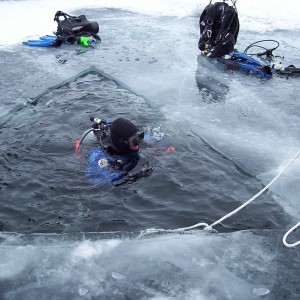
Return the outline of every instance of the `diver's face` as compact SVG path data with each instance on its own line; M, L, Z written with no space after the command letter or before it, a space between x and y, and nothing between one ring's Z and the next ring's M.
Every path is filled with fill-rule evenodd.
M130 150L135 151L139 151L139 145L142 140L143 140L144 136L144 132L137 132L137 133L130 137L127 142L128 146L129 146Z

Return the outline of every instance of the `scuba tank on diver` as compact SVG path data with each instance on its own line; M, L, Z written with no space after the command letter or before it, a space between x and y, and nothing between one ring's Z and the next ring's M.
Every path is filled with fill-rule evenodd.
M76 153L79 153L80 149L80 147L87 136L88 134L92 132L96 138L100 141L100 146L102 146L102 140L104 135L107 135L107 132L111 124L111 121L102 120L102 119L91 116L90 119L94 123L90 129L85 130L80 139L79 141L77 138L76 143Z

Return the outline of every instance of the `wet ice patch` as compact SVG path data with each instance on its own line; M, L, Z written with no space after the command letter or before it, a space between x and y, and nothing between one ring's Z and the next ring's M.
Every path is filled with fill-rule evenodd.
M219 235L202 232L182 235L175 234L141 239L124 240L115 239L75 242L50 241L41 245L36 242L27 248L32 254L28 255L24 247L18 255L20 260L11 259L17 257L15 252L10 259L10 268L17 270L21 260L26 267L14 272L7 273L0 286L0 297L6 299L19 299L21 295L30 298L36 298L41 289L47 290L46 294L40 295L39 299L48 299L56 296L58 290L62 298L91 297L89 298L123 297L144 299L148 298L155 299L207 299L211 300L220 299L253 299L253 297L272 297L264 299L280 299L289 289L289 296L294 296L299 280L294 269L290 269L290 275L280 266L285 263L292 264L299 264L299 255L289 256L284 256L285 249L276 246L279 232L270 231L240 232ZM2 240L0 247L0 254L3 258L16 249L16 241L12 247L9 240ZM13 287L5 284L5 280L12 280L16 283ZM294 276L295 280L292 284L286 279L290 276Z
M253 293L254 295L259 297L264 296L270 293L270 290L268 288L264 288L260 287L261 288L255 288L253 289Z
M118 246L121 242L122 241L116 240L111 240L107 241L100 241L96 242L86 241L84 242L74 249L71 255L73 261L75 261L79 259L88 259L94 256L98 256L111 251Z

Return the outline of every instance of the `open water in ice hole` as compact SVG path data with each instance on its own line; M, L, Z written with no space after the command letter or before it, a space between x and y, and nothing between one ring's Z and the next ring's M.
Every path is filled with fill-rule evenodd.
M215 151L187 128L175 128L156 110L152 108L145 99L127 90L114 81L97 74L88 74L51 91L38 99L36 105L27 105L16 113L1 129L2 142L0 163L2 175L0 184L1 202L1 222L3 231L26 233L39 232L94 232L117 231L130 232L153 227L166 229L189 226L201 221L210 223L237 207L242 199L248 199L263 187L261 183L241 170L230 161ZM153 172L148 177L116 187L111 184L104 185L92 185L84 175L85 164L84 157L93 143L91 139L84 142L80 159L75 154L75 139L80 137L81 133L90 126L89 115L113 119L122 116L128 118L147 131L164 133L164 138L157 144L160 149L173 145L177 151L169 154L157 154L156 150L146 145L142 146L140 154L141 158L133 173L146 168L153 168ZM271 193L265 193L260 201L251 205L227 222L215 227L220 231L230 231L251 228L276 228L285 224L285 213L275 202ZM266 217L264 210L269 211Z

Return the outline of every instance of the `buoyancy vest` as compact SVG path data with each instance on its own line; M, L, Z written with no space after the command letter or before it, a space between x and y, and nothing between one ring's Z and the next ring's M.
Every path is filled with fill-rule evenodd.
M217 2L213 4L208 4L200 16L199 24L200 28L200 38L198 44L199 49L205 52L211 57L220 57L233 51L235 43L236 43L239 30L239 23L238 14L235 6L231 6L224 2Z
M94 37L95 39L100 40L100 38L98 34L99 30L99 24L95 21L89 21L85 15L75 16L71 16L68 14L61 11L57 11L55 15L54 19L58 24L57 30L55 33L57 36L63 38L64 42L73 43L80 41L78 38L83 36L88 37ZM62 20L59 18L61 17L65 18Z

